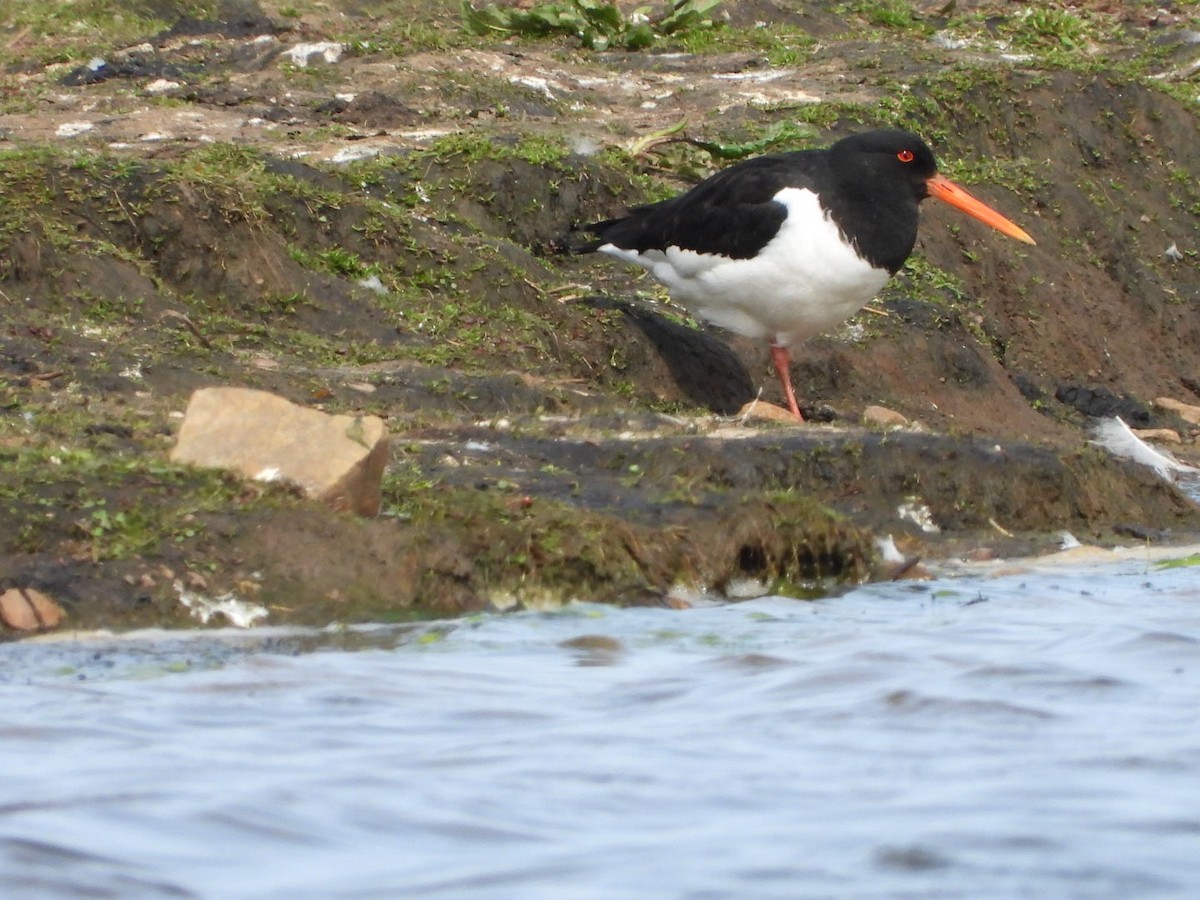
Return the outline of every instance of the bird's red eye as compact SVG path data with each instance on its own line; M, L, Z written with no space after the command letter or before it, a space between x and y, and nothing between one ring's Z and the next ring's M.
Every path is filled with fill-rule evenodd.
M907 149L897 152L897 157L901 162L908 163L912 162L915 158L913 152Z

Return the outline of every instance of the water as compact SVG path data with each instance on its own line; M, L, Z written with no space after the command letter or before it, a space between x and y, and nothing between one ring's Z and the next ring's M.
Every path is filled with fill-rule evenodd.
M252 636L167 636L0 646L0 896L9 897L398 898L1127 898L1200 896L1200 567L1162 568L1132 553L1123 562L862 588L840 598L808 603L775 598L687 611L619 610L583 605L555 613L482 617L430 628L376 628L334 637L270 631Z

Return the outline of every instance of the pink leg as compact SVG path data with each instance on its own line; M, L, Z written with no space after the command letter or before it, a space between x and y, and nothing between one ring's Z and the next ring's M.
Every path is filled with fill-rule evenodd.
M799 409L791 381L789 372L790 360L788 348L772 342L771 347L771 355L786 397L789 409L799 421L804 422L803 417Z

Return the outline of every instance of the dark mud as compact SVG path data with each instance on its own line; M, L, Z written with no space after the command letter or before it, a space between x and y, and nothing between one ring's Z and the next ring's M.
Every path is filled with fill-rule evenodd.
M1196 507L1145 470L1110 459L1086 442L1089 416L1120 414L1134 426L1176 429L1181 456L1196 458L1196 427L1152 406L1158 396L1200 404L1200 147L1196 146L1197 104L1153 79L1189 63L1195 3L1164 24L1122 16L1087 63L1051 56L1008 62L983 45L953 52L932 42L929 22L865 42L854 14L815 4L754 3L754 14L799 48L765 102L728 76L773 72L751 22L746 47L686 55L586 53L564 43L492 43L463 37L446 9L422 20L423 44L406 43L370 3L292 19L266 4L224 4L208 19L174 17L171 3L148 11L166 25L103 53L116 77L89 79L64 63L34 64L16 34L6 77L48 86L4 107L0 160L7 200L0 219L0 581L51 592L79 625L185 624L179 587L266 603L273 621L381 620L582 597L620 603L663 603L679 583L723 590L744 579L796 594L890 573L876 562L873 537L891 534L910 556L1051 550L1061 529L1087 540L1184 539L1200 528ZM637 156L617 149L683 118L695 138L756 142L775 122L809 116L814 144L866 125L899 122L931 137L951 175L1026 226L1040 242L1027 250L930 204L915 260L851 326L797 351L793 380L826 426L798 428L725 419L758 394L778 400L763 346L696 326L649 282L611 262L559 253L577 227L682 186L715 163L689 144L663 143ZM361 410L387 417L395 438L381 520L352 521L285 492L174 468L166 460L178 412L194 388L216 384L253 385L329 411ZM335 64L298 67L280 60L299 41L338 40L359 48ZM885 434L858 427L864 407L879 404L900 412L922 428ZM145 92L154 77L180 81L167 102ZM897 513L904 507L925 510L936 533ZM68 139L57 128L84 119L93 129ZM788 100L802 88L821 103ZM374 28L376 46L352 44Z

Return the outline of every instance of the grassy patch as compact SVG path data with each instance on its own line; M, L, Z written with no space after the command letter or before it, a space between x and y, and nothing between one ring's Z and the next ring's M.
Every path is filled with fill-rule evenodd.
M1200 566L1200 554L1195 553L1187 556L1160 561L1154 564L1155 568L1162 569L1191 568Z
M493 136L477 133L459 133L438 138L427 148L412 154L410 166L419 167L424 160L446 162L456 158L461 161L519 159L534 165L553 165L561 163L569 156L571 151L565 142L540 135L522 135L514 139L497 141Z
M508 5L489 5L476 8L470 0L462 0L462 25L471 35L509 37L513 36L534 37L562 35L576 37L584 48L600 51L615 48L642 50L652 46L663 37L712 28L711 12L720 4L720 0L681 0L670 5L666 12L652 15L650 7L640 7L626 15L618 5L604 0L558 0L523 9Z
M818 45L818 41L807 33L790 25L776 24L766 27L735 28L716 23L711 27L693 29L673 34L669 42L671 49L698 54L744 52L760 52L771 67L789 67L804 64Z
M913 4L904 0L860 0L840 7L843 14L856 18L875 28L887 30L912 31L925 31L928 27L917 14Z
M115 0L77 0L67 3L50 0L23 0L17 3L6 4L3 21L8 34L17 36L0 43L0 64L15 64L35 60L43 64L62 63L83 64L92 56L113 48L127 45L168 28L177 16L211 17L220 4L214 0L182 0L172 5L176 14L169 22L164 15L168 4L126 3Z
M121 454L98 448L35 446L0 450L0 461L9 477L0 483L0 508L8 525L3 538L6 552L81 554L98 561L160 555L166 546L185 544L203 534L202 515L246 503L249 498L241 481L213 470L196 470L171 464L154 453Z

